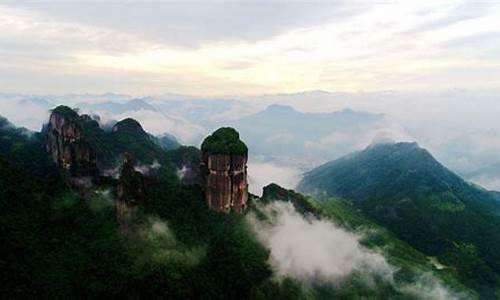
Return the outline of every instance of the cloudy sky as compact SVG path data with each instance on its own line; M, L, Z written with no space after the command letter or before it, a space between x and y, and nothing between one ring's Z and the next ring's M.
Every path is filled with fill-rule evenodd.
M175 93L198 95L243 95L321 90L350 92L386 90L416 90L458 88L484 89L500 87L500 2L474 1L325 1L303 3L295 1L226 2L208 1L183 2L129 1L125 3L89 1L25 2L27 1L0 1L0 91L30 93L92 93L115 92L136 95Z

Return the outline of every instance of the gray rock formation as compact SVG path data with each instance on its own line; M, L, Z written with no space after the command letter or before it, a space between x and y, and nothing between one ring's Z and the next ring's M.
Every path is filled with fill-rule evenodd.
M84 131L81 124L82 120L75 111L65 106L59 106L52 111L46 130L46 149L51 155L53 160L64 172L66 182L73 187L84 188L89 186L98 175L97 162L97 155L85 138Z

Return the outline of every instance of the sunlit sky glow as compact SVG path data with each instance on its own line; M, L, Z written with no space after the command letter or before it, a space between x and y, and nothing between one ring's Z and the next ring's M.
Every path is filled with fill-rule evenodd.
M94 1L73 3L51 2L15 2L0 3L0 91L31 93L96 93L113 92L137 95L172 93L210 96L285 93L319 89L333 91L421 90L455 88L500 88L500 2L435 1L345 2L318 2L305 4L297 2L224 3L211 1L179 3L157 2L98 3Z

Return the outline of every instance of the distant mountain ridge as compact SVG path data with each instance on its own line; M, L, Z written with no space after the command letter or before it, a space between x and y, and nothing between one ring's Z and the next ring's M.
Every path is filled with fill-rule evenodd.
M248 143L252 152L260 155L294 157L304 160L312 160L323 161L328 158L341 156L356 149L358 144L378 129L384 126L385 118L384 114L375 114L347 109L333 112L321 113L307 113L298 111L290 106L273 104L261 111L230 123L233 127L237 128Z
M83 103L85 102L78 103L74 106L84 109L96 111L108 111L119 114L129 111L134 111L145 110L156 111L158 110L143 99L134 99L124 102L120 102L110 101L95 103Z

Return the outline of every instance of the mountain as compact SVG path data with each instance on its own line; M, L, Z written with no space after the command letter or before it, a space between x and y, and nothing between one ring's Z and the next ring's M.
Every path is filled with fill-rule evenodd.
M353 151L359 143L365 143L364 139L371 139L367 135L384 126L384 114L374 114L346 109L340 111L325 113L308 113L300 112L289 106L275 104L269 106L264 110L228 123L238 129L251 148L251 152L258 155L292 157L309 160L322 161L329 158L339 156ZM359 140L351 138L359 136Z
M364 150L325 164L305 174L298 188L302 192L319 195L326 200L330 197L341 197L362 211L365 215L391 231L397 236L428 255L437 257L441 263L455 269L462 281L478 289L486 296L492 297L499 285L500 262L500 202L495 194L468 183L436 161L431 154L414 143L374 144Z
M76 107L83 109L94 111L108 111L117 114L121 114L128 111L136 111L143 110L158 111L154 107L142 99L133 99L126 102L116 102L110 101L95 103L84 103L84 102L76 104Z
M181 145L178 141L175 136L174 136L170 134L166 133L165 134L158 136L157 139L158 142L164 149L169 150L176 149L180 147Z
M50 135L46 130L53 130L48 124L43 132L33 133L17 128L4 119L0 119L0 232L2 239L0 250L0 274L4 280L0 289L0 298L61 298L98 297L197 299L201 298L249 299L254 293L280 295L280 284L271 281L272 270L267 262L268 252L256 239L247 227L243 216L218 214L208 209L199 186L191 182L184 185L183 176L179 176L179 166L200 166L200 150L190 147L181 147L175 150L165 150L149 139L150 135L134 120L120 121L113 132L104 132L97 122L66 107L59 107L54 110L63 139L57 140L64 152L82 144L95 150L97 157L118 161L124 152L131 158L145 162L156 158L160 163L154 173L142 172L142 166L123 163L119 180L104 174L83 192L65 184L65 163L53 162L50 149L45 147ZM135 207L125 211L118 205L120 201ZM126 234L122 234L124 221L128 222ZM133 216L117 218L118 212ZM68 157L80 157L71 153Z
M111 130L102 129L98 118L79 113L66 106L59 106L52 110L49 122L41 132L31 132L0 118L0 233L3 241L0 250L0 298L92 298L243 299L358 299L362 298L395 299L477 299L477 293L459 282L460 273L453 267L445 268L360 212L354 204L338 199L322 201L273 185L266 187L262 198L249 195L247 208L240 213L219 213L209 209L199 179L203 169L200 148L182 146L173 150L166 150L137 120L126 118L116 123ZM247 152L235 138L240 135L234 130L226 128L221 133L230 140L227 144L216 136L204 143L203 149L216 155L228 149ZM75 178L92 176L97 177L82 188L67 184L68 170ZM473 256L475 248L465 245L470 257L461 256L455 258L465 260ZM84 172L89 165L98 169L98 173ZM118 175L107 172L110 166Z
M81 102L76 105L80 110L91 115L99 115L108 122L112 122L112 120L121 119L129 117L137 120L149 131L157 135L171 134L175 136L185 143L197 143L200 141L205 129L185 119L179 115L164 111L151 104L152 100L148 98L143 98L139 99L134 99L124 102L109 101L94 103ZM168 133L164 130L168 128Z
M212 128L223 124L222 123L239 118L243 115L248 115L256 111L255 105L247 102L225 99L195 99L177 95L172 97L168 97L162 96L154 98L151 102L155 107L162 111L178 115L189 121L207 128Z
M346 230L352 234L363 233L359 238L360 247L364 247L379 254L381 249L385 260L393 266L394 272L391 285L383 281L373 281L374 286L365 286L360 276L368 276L354 273L344 278L344 284L340 285L338 289L329 289L317 282L313 283L314 289L311 299L357 299L361 298L378 299L472 299L478 297L477 293L463 286L457 279L453 269L440 266L433 257L425 255L397 237L389 231L368 218L354 206L338 198L329 198L329 201L319 201L312 197L301 194L293 190L283 188L274 183L263 187L263 196L254 203L258 212L264 204L273 207L280 203L290 203L307 220L307 224L312 225L318 221L324 226L326 222L332 222L338 230ZM312 253L319 256L317 244L306 246L308 256ZM317 237L316 243L320 244L329 239L329 232L324 232ZM302 239L299 225L289 238L289 240ZM417 293L408 293L407 284L417 287L422 284L426 287L419 287ZM284 255L292 260L294 256L291 248ZM268 214L268 219L281 212L275 210ZM342 252L342 248L326 249L329 251ZM278 221L285 223L291 222L289 215L288 218ZM348 258L343 258L337 265L345 264ZM334 268L334 265L325 265L325 269ZM339 243L344 247L347 242L345 240ZM314 235L314 232L309 232L305 235ZM355 256L354 252L348 254ZM302 228L308 225L302 224ZM430 278L425 277L430 274ZM293 264L297 262L289 262Z

